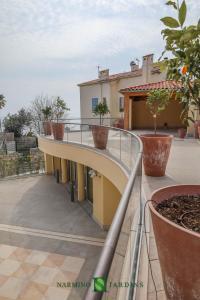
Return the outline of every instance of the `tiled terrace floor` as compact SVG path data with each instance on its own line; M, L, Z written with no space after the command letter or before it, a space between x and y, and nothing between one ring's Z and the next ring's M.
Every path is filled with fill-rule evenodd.
M143 186L145 191L146 199L150 199L152 192L159 188L161 188L169 185L182 184L200 184L200 166L199 162L200 154L200 146L199 141L190 139L183 140L175 139L172 147L168 165L166 175L165 177L157 178L150 177L144 176L143 181L144 182ZM149 248L150 262L152 267L153 275L155 281L157 292L158 300L165 300L165 296L161 274L160 266L154 237L153 230L151 224L147 228L147 233ZM146 276L147 270L148 270L147 287L147 300L155 300L156 298L155 288L153 284L152 277L148 269L144 267L140 275L142 281ZM142 259L146 260L147 264L146 247L145 239L143 242L143 252ZM141 300L146 299L141 295L137 300Z
M3 181L0 182L0 300L18 299L21 300L62 300L67 299L78 300L83 298L86 288L57 287L57 282L65 283L69 282L90 280L103 245L106 232L101 230L100 228L77 202L72 203L69 198L65 186L57 184L54 177L46 176L37 176L27 178Z

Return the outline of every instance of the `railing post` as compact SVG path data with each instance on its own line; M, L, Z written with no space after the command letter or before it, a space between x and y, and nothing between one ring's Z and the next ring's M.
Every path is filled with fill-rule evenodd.
M82 124L80 124L81 137L81 145L82 143Z
M120 162L121 160L121 129L120 131Z

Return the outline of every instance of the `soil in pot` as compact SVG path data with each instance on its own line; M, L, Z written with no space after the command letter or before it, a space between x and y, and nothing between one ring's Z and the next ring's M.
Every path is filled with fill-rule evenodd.
M165 217L171 221L187 229L200 233L200 195L196 194L198 195L183 195L175 196L169 199L165 200L158 204L155 208L163 217Z
M92 133L95 147L102 150L105 149L106 149L108 137L109 128L107 127L93 125L92 127L91 125L92 131Z

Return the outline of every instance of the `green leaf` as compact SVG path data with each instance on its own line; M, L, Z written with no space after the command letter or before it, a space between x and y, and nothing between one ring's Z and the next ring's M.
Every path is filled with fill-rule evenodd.
M171 6L173 6L176 10L177 8L177 6L175 2L173 1L167 1L166 5Z
M182 27L184 23L186 18L187 9L186 5L185 0L183 0L183 1L179 10L179 21L181 25Z
M177 20L171 17L165 17L160 20L164 23L165 26L172 28L176 28L180 26Z

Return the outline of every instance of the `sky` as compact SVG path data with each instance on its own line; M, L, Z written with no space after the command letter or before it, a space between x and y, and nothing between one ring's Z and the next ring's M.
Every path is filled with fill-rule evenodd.
M28 108L37 95L60 96L67 102L70 109L70 117L79 117L79 89L76 84L89 80L97 78L97 65L102 69L109 68L111 74L130 70L130 60L141 59L144 54L155 53L155 60L159 57L164 48L164 44L160 33L163 27L160 18L169 15L173 15L173 11L166 6L164 0L0 0L0 93L6 97L7 101L6 107L0 111L0 119L8 113L14 113L22 107ZM193 23L198 21L200 9L200 0L187 0L188 10L188 22Z

